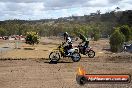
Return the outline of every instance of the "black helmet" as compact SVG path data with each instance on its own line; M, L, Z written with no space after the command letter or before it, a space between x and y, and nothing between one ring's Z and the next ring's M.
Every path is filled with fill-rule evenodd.
M67 32L66 33L65 31L64 36L69 36Z

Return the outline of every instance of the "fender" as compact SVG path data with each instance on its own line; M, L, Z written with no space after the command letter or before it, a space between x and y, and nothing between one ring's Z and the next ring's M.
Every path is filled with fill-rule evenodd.
M88 51L93 49L91 48L93 47L89 47L85 49Z

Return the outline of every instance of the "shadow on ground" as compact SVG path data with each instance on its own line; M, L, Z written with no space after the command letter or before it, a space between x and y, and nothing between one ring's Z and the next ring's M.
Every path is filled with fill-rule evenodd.
M53 62L49 61L45 61L44 63L53 64L64 63L72 63L74 62L65 61Z

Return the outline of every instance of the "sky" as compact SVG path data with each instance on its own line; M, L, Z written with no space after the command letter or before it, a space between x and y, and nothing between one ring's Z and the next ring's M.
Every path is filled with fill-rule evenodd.
M113 10L117 7L119 7L121 11L128 10L132 10L132 0L0 0L0 19L1 21L4 20L14 19L29 20L49 19L52 18L66 17L71 16L78 16L89 15L90 13L94 13L98 10L100 10L102 14L103 13L108 12Z

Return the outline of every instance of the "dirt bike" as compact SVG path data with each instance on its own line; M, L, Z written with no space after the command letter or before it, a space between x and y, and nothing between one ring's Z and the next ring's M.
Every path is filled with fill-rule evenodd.
M132 52L132 44L124 44L121 51L124 52Z
M95 56L95 52L91 47L87 47L85 50L85 52L83 51L84 45L83 47L80 43L78 46L79 50L79 54L80 53L84 55L89 56L89 58L93 58Z
M56 62L60 60L61 57L69 57L75 62L76 62L80 61L81 57L80 53L79 52L78 48L70 48L72 49L68 50L69 54L67 55L65 51L64 46L65 43L63 41L62 44L61 44L56 48L58 49L52 49L54 50L50 53L49 58L52 62Z

